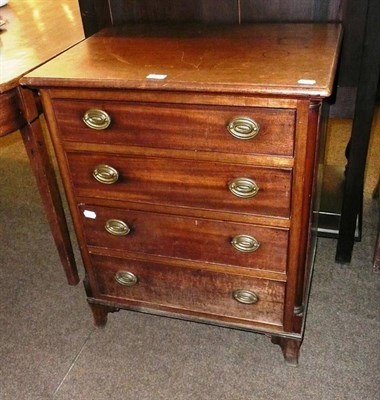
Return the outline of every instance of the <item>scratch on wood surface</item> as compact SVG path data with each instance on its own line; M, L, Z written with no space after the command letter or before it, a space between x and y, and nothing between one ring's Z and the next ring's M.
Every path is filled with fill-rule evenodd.
M188 62L184 60L185 56L185 52L183 51L182 50L181 63L186 64L192 66L196 69L200 69L199 68L203 61L204 56L200 56L199 62L195 64L195 63Z

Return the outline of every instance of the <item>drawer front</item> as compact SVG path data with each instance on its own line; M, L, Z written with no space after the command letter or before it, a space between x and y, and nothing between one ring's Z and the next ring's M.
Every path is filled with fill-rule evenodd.
M141 253L172 258L219 264L234 267L249 268L280 272L286 272L288 233L287 229L272 228L240 223L229 223L222 221L203 219L131 210L110 208L80 204L87 243L92 246L122 250L133 253Z
M207 162L158 158L120 157L105 154L101 155L74 153L68 153L67 157L72 179L77 195L82 196L158 204L250 214L284 217L289 217L291 185L291 170Z
M282 326L285 283L237 275L232 275L199 269L176 267L153 263L145 264L139 261L121 259L92 255L93 271L96 283L96 295L104 299L118 302L129 301L154 308L154 305L171 308L175 311L185 313L189 311L230 318ZM241 299L252 303L247 304L237 301L234 296ZM236 292L243 289L245 292Z
M169 104L147 104L125 103L94 101L77 101L54 99L53 104L60 131L64 140L94 143L121 144L131 146L185 150L212 151L240 154L265 154L287 156L293 156L295 114L295 110L243 107L192 106ZM88 127L83 121L84 114L91 109L98 109L107 113L110 118L110 126L100 130ZM226 127L231 125L230 129L239 131L244 137L250 130L251 121L247 123L247 117L259 125L259 133L251 139L238 139L230 133ZM244 118L243 122L237 118Z

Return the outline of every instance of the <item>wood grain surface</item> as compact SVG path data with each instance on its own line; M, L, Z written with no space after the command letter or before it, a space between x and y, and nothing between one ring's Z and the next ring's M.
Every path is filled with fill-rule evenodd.
M204 263L212 263L226 266L282 272L286 271L288 233L286 229L264 227L241 223L226 223L221 220L204 219L131 210L94 206L90 204L81 204L79 208L85 233L87 245L119 250L130 253L149 254L180 260L192 260ZM235 236L243 234L252 236L258 240L260 247L252 253L244 253L237 250L230 243ZM111 219L116 219L125 222L132 231L126 236L113 236L105 230L106 222ZM82 213L86 210L95 213L96 218L88 218Z
M60 2L41 0L15 0L0 9L0 15L8 22L0 32L1 50L0 75L0 94L16 86L20 77L83 39L84 36L78 4L77 0L67 0Z
M128 88L170 90L206 91L299 96L327 97L331 94L341 34L341 26L334 24L256 24L220 26L207 26L203 25L191 26L159 26L155 25L130 26L108 29L78 45L28 75L21 82L34 86L53 86L107 88Z
M164 264L152 263L145 263L131 259L126 260L100 256L91 256L94 267L93 273L96 281L96 294L100 298L116 301L120 303L130 302L155 308L165 306L173 311L185 313L189 312L213 318L218 317L235 322L243 320L282 326L283 312L283 303L285 286L283 282L252 278L247 276L223 274L205 270L179 267L171 267ZM234 290L244 289L253 291L258 297L257 304L242 304L233 299L232 294ZM115 276L118 271L126 271L134 273L138 279L138 283L131 287L121 285L115 281Z

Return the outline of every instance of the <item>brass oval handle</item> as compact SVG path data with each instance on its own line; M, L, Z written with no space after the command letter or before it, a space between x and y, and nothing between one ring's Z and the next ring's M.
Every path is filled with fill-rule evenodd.
M250 198L256 196L259 190L259 186L257 185L255 181L249 178L241 177L240 177L233 180L229 183L229 189L231 193L238 197L243 198Z
M257 250L259 248L260 244L257 240L257 239L252 236L241 234L243 235L238 235L233 238L231 242L232 246L237 250L241 252L253 252Z
M254 138L258 134L260 130L260 126L257 122L252 119L248 117L237 117L228 123L227 128L228 132L234 137L241 140L245 140Z
M124 286L130 287L138 283L138 277L134 274L132 272L126 271L118 271L115 276L115 281Z
M259 298L255 292L249 290L243 289L239 289L234 291L233 291L232 295L235 300L243 304L254 304L258 302Z
M111 119L109 115L104 111L99 109L90 109L85 112L85 113L82 119L83 121L89 128L97 130L103 130L107 128L110 124L111 123Z
M103 184L112 184L118 181L119 177L119 175L118 171L114 168L108 165L104 164L99 164L101 165L96 166L93 172L93 175L95 179L99 182Z
M106 221L105 227L106 231L112 235L117 236L125 236L129 234L130 233L130 229L127 224L123 221L115 219L111 219Z

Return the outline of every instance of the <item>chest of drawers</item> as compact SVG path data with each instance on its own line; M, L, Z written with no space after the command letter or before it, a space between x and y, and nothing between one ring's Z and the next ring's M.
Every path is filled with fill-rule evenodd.
M159 28L125 27L108 30L90 38L24 78L23 83L39 89L62 177L86 271L84 283L96 325L105 325L108 311L129 309L250 330L271 336L273 342L280 345L287 361L296 365L303 334L315 245L313 209L317 205L323 123L323 100L331 93L341 32L338 25L258 25L252 26Z

